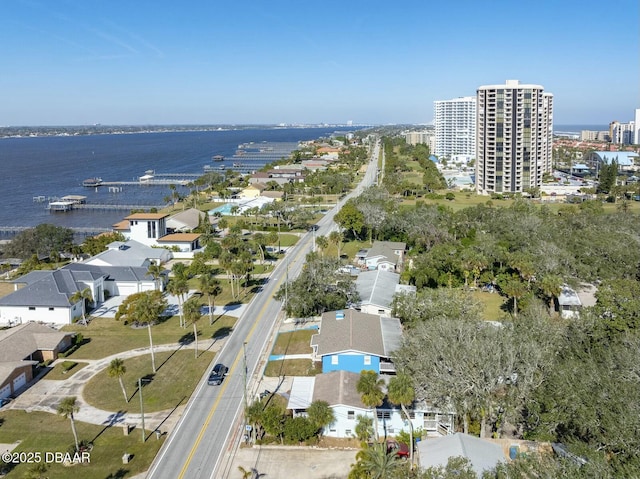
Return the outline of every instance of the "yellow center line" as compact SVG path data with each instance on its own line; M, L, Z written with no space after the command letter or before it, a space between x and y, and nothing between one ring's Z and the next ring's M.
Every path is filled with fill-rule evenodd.
M227 387L227 382L223 382L223 387L220 389L220 393L214 402L202 427L178 477L178 479L182 479L183 478L198 447L221 399ZM246 342L248 342L254 333L258 323L257 319L262 317L269 303L267 300L256 316L256 320L252 326L246 338ZM235 371L237 365L244 353L243 349L240 349L230 369L231 372ZM275 291L277 291L287 275L281 277L276 284ZM298 258L302 250L301 248L295 256L294 261Z

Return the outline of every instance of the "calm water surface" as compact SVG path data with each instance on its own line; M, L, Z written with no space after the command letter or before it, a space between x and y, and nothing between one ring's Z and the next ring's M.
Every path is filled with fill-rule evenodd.
M46 208L48 202L35 202L34 197L60 197L68 195L87 195L87 204L162 205L164 198L172 193L168 186L122 186L123 190L117 193L109 192L108 187L88 188L82 186L82 180L93 177L100 177L105 181L134 181L148 170L153 170L157 173L204 173L204 165L232 164L232 157L240 144L251 142L290 142L315 139L328 136L336 130L329 128L232 130L228 131L172 132L132 134L0 139L0 196L2 200L0 211L0 226L34 226L43 222L68 227L109 227L127 215L129 211L75 211L64 213L49 212ZM224 163L214 163L211 159L213 155L225 155Z

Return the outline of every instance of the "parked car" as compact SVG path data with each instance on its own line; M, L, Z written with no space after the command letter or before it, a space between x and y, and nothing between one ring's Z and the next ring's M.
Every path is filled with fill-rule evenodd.
M387 453L392 453L390 452L396 451L397 456L403 458L409 457L409 446L403 443L400 443L394 440L387 440Z
M224 379L228 371L228 367L218 362L214 367L211 372L208 379L208 385L220 385Z

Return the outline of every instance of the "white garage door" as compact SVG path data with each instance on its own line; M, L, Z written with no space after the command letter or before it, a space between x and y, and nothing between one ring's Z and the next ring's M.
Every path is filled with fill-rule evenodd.
M14 391L18 390L18 389L26 384L26 373L23 373L15 379L13 381L13 387Z
M11 387L9 383L2 388L0 390L0 399L5 398L10 396L11 392Z
M119 283L118 286L118 294L122 296L127 296L138 292L138 285L134 283Z

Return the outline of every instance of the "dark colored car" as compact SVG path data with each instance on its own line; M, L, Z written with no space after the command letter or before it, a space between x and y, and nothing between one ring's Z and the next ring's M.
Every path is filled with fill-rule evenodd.
M208 379L208 385L217 385L221 384L228 371L228 367L218 362L214 367L211 372Z

